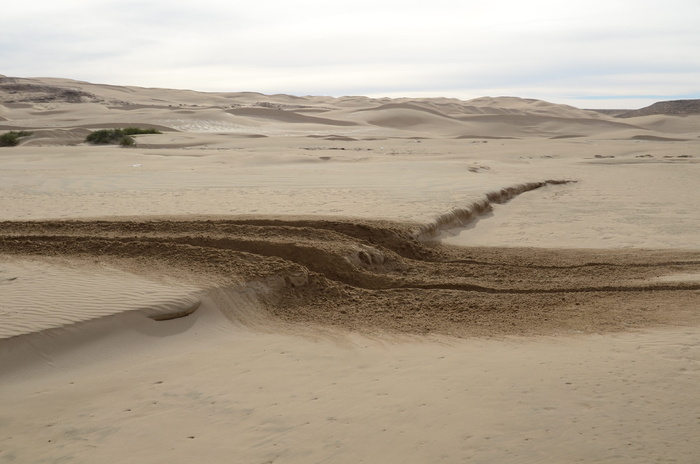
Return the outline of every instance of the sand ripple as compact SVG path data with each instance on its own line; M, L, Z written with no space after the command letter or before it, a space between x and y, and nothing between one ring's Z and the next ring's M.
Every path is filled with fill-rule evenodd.
M81 267L58 263L54 260L33 260L0 261L0 286L2 293L0 304L0 339L46 330L130 311L136 311L154 319L166 319L190 313L199 305L199 299L184 286L175 287L152 281L117 269L81 263Z

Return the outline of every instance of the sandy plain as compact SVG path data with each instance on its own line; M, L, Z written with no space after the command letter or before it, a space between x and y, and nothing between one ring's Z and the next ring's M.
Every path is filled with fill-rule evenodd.
M33 131L18 147L0 148L0 447L0 462L31 462L347 462L694 462L699 452L700 302L700 116L662 114L624 117L515 97L409 100L220 94L98 85L57 79L1 79L0 129ZM84 145L84 137L97 127L157 127L164 133L138 136L136 148Z

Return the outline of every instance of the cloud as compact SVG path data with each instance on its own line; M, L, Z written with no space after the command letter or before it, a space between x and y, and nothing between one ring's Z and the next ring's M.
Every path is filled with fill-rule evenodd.
M533 0L527 3L511 0L472 1L434 0L428 4L365 0L329 2L316 0L247 2L192 1L76 1L51 2L45 0L13 4L13 14L0 17L0 59L5 66L0 72L8 75L65 77L102 83L183 88L213 91L253 90L266 93L327 94L443 95L461 98L505 94L564 102L598 101L609 105L614 95L629 103L629 96L697 95L700 70L696 54L700 46L700 32L694 22L700 15L700 4L692 0L589 1L565 4L548 0Z

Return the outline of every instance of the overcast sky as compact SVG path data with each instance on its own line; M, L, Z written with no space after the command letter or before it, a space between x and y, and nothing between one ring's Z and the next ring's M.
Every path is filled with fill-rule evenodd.
M0 19L0 74L18 77L63 77L98 83L220 91L251 91L300 95L443 96L462 98L505 95L535 98L587 108L638 108L659 100L700 98L700 2L696 0L592 0L571 2L543 0L435 0L420 2L385 0L247 0L147 1L105 0L24 0L6 5Z

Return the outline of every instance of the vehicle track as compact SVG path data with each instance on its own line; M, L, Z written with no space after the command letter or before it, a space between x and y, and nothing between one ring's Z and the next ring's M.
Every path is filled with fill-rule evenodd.
M700 320L700 280L661 281L659 276L700 274L700 251L652 250L549 250L521 248L454 248L420 241L415 234L415 225L375 221L307 219L246 218L242 219L71 221L0 222L0 253L7 255L53 256L76 260L86 259L125 266L137 272L146 273L168 269L208 287L223 287L255 281L282 281L265 306L271 315L288 322L322 324L366 332L441 333L455 336L597 332L671 324L697 324Z

